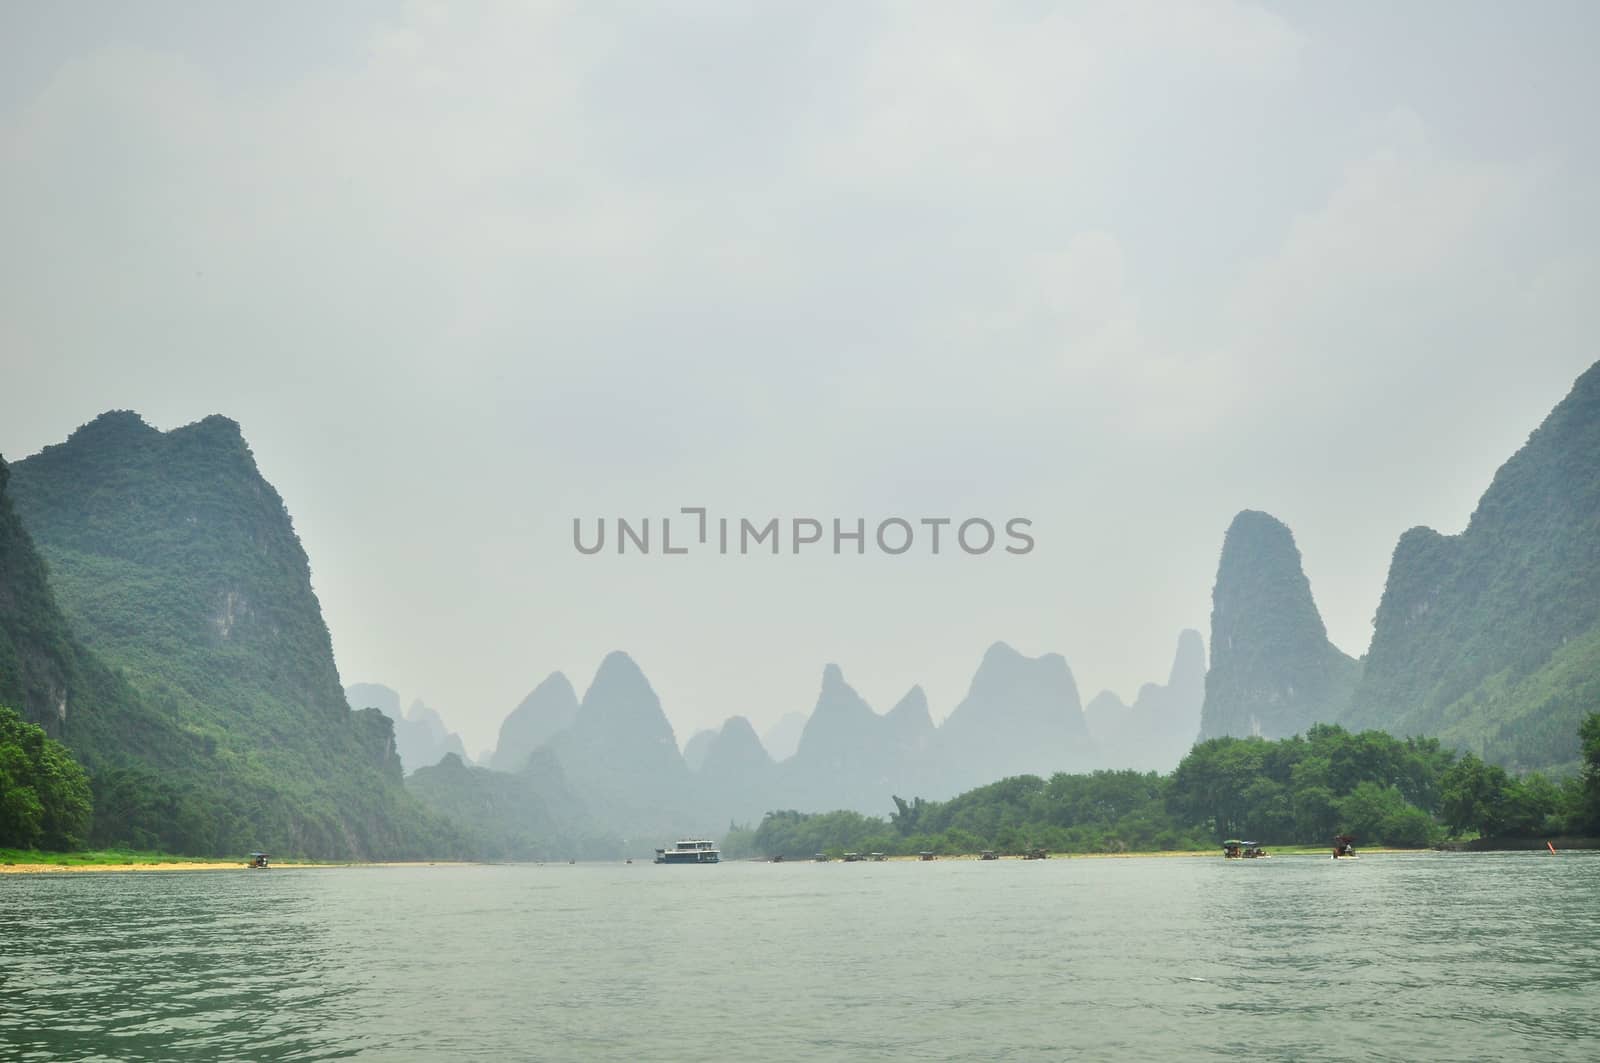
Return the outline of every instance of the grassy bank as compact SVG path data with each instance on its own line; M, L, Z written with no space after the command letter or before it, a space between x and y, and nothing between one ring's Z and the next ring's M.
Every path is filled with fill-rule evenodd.
M246 868L245 855L195 857L158 852L117 849L57 852L0 848L0 873L14 872L108 870L193 870ZM273 861L274 866L300 865L311 862L297 861Z

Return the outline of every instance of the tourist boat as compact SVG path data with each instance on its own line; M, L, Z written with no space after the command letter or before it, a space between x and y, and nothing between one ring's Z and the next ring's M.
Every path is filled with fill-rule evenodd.
M1333 841L1333 851L1332 855L1334 859L1358 859L1353 846L1355 836L1347 834L1336 835Z
M1222 843L1224 857L1228 859L1246 859L1269 858L1270 854L1256 842L1229 839Z
M269 869L269 864L270 854L262 852L253 852L249 854L249 861L246 866L252 869Z
M697 864L718 863L720 859L720 852L712 840L679 840L673 848L667 849L656 848L654 862L658 864Z

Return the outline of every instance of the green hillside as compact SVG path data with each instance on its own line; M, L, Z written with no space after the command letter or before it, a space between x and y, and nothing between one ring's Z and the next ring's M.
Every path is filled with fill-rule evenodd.
M1519 676L1514 668L1506 668L1445 709L1441 716L1448 721L1439 731L1439 737L1450 744L1471 750L1494 762L1516 770L1545 767L1567 775L1580 767L1577 729L1585 716L1600 706L1600 625L1560 647L1538 670Z
M1364 671L1343 721L1349 726L1381 728L1395 734L1431 734L1476 751L1488 759L1518 768L1568 766L1579 761L1575 722L1595 707L1600 660L1600 363L1585 372L1528 441L1497 473L1462 534L1447 537L1425 527L1408 530L1396 547Z
M29 611L69 633L122 674L118 679L136 692L137 714L102 698L104 709L79 728L69 711L61 737L91 767L122 762L153 775L106 772L107 800L202 817L205 836L182 846L220 851L262 848L329 859L437 854L450 846L450 833L405 794L388 719L374 710L350 712L339 683L327 630L310 583L309 565L279 495L260 475L236 424L217 415L168 433L158 432L131 412L113 412L80 428L66 442L12 465L9 492L18 515L44 557L60 612L54 620L36 603ZM30 719L39 718L37 693L22 700ZM25 677L48 673L23 668L24 686L42 681Z

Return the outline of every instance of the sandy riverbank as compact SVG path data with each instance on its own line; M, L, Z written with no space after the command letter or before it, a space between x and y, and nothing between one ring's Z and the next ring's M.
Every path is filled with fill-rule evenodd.
M197 860L108 863L16 863L0 864L0 874L43 874L99 872L203 871L250 870L243 861L212 861ZM1219 858L1217 849L1114 853L1053 853L1047 858L1057 860L1086 860L1170 858ZM386 861L382 862L314 863L273 862L272 869L342 868L401 868L471 866L474 861ZM1280 856L1327 856L1327 849L1294 847L1276 853ZM933 862L982 861L978 854L938 855ZM884 862L920 862L917 856L895 855L886 857ZM1415 851L1374 847L1361 850L1362 854ZM731 858L728 862L769 862L762 858ZM1023 860L1021 856L1005 855L996 860ZM584 861L584 863L612 863L621 861ZM795 860L790 863L810 863L810 860ZM634 863L648 863L648 859L638 859ZM828 862L845 862L836 858ZM871 863L870 858L858 862Z
M17 863L0 865L0 874L172 871L248 870L243 860L232 861L190 861L75 864L57 863ZM277 866L319 866L315 865L286 865Z
M1145 851L1085 853L1050 853L1046 859L1059 860L1078 860L1194 858L1217 859L1221 857L1220 849L1197 850ZM1270 854L1277 856L1331 856L1331 850L1324 846L1286 846L1282 848L1267 847ZM982 861L979 854L936 855L931 862ZM1424 851L1389 848L1375 846L1358 849L1359 855ZM915 855L892 855L884 858L884 862L919 862L921 858ZM1026 859L1019 855L1006 854L995 857L996 861L1018 861ZM763 857L732 859L767 862ZM810 864L810 859L797 859L789 862ZM836 857L827 862L845 862ZM869 863L874 861L864 857L860 862Z

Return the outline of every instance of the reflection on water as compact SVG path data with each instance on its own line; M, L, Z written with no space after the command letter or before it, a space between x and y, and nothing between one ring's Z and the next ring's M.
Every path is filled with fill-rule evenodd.
M615 1058L911 1059L1170 1058L1217 1056L1419 1059L1600 1059L1594 1016L1600 996L1600 854L1420 854L1335 862L1325 858L1073 860L965 863L500 866L18 876L0 877L0 1057L24 1059Z

